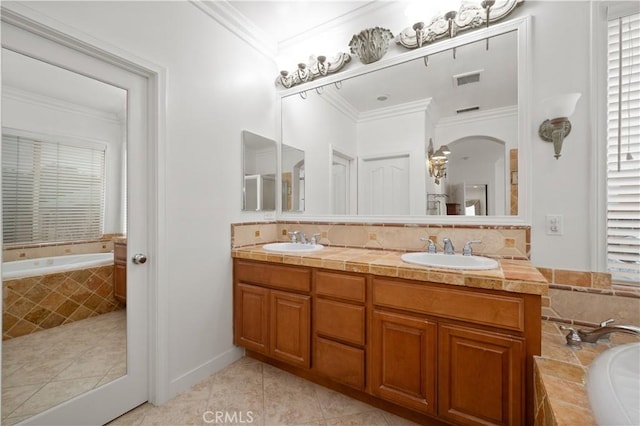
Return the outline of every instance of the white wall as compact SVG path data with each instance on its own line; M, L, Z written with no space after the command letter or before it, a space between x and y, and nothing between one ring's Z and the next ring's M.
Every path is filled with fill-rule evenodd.
M282 100L282 114L292 118L282 125L282 143L303 150L305 155L305 207L304 214L313 215L326 215L330 210L331 204L330 181L331 183L332 159L330 145L338 151L355 156L356 150L356 126L352 120L329 103L314 91L309 91L306 100L297 95L291 96ZM299 107L304 103L304 108ZM313 116L313 120L308 119Z
M189 2L113 2L24 2L27 6L93 37L165 68L167 72L166 137L166 206L166 251L170 264L166 266L169 285L169 391L171 395L189 387L209 374L219 356L236 356L242 352L234 349L232 342L232 269L229 248L231 222L262 220L263 214L241 213L241 133L243 129L275 139L275 96L273 84L276 67L261 54L234 35Z
M2 103L2 127L28 132L25 137L38 137L54 142L75 141L105 144L107 148L105 157L106 165L105 214L103 229L104 233L123 233L122 214L122 155L124 127L120 119L111 114L42 97L20 91L10 90L3 90Z

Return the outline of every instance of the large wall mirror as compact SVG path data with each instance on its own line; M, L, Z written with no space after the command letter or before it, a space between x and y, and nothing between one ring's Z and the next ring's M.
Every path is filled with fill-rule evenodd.
M248 131L242 131L242 154L243 202L242 211L272 211L276 210L276 176L277 158L276 143L275 141Z
M2 402L2 424L14 424L127 375L127 343L126 256L123 276L114 272L114 245L120 246L126 254L127 208L127 140L128 94L126 90L4 48L2 52L2 123L3 281Z
M526 220L526 162L522 157L527 151L522 123L526 114L526 47L528 18L497 25L489 29L468 34L404 54L368 72L345 72L340 80L338 74L331 79L283 92L281 102L281 142L306 151L304 216L406 217L439 220L444 216L455 221L495 221L499 219L515 222Z

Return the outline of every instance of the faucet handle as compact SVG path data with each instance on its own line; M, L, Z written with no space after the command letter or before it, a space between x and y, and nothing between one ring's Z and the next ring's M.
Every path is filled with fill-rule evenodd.
M297 236L296 231L292 232L288 232L288 236L292 237L291 238L291 243L296 243L297 241Z
M471 245L473 244L477 244L483 242L480 240L469 240L471 241L467 241L463 248L462 253L464 255L469 256L473 255L473 251Z
M434 242L430 239L426 237L421 237L420 240L429 243L427 249L428 252L431 253L437 253L437 248Z
M320 233L314 233L311 238L311 244L314 245L318 244L318 237L322 236L321 235Z
M611 318L600 323L600 327L604 327L615 322L615 319Z
M572 327L571 327L560 325L560 329L564 331L568 331L568 333L565 337L566 339L567 345L574 347L581 347L581 344L582 340L579 335L577 331Z

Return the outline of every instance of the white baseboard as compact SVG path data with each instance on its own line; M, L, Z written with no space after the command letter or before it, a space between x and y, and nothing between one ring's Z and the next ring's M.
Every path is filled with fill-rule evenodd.
M169 399L180 393L189 389L212 374L220 370L244 356L245 352L243 348L239 347L234 347L228 350L204 363L190 371L171 381L169 388Z

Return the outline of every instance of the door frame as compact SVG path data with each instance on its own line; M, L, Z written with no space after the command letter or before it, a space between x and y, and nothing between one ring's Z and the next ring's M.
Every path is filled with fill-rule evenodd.
M168 316L169 308L168 285L166 269L166 195L165 191L166 163L166 69L136 55L90 36L19 3L1 5L1 22L10 24L50 41L143 77L147 80L147 95L148 115L146 121L147 130L148 190L148 256L152 261L148 263L149 281L156 285L149 286L148 323L149 348L148 353L148 401L158 406L169 399L169 337ZM0 360L2 355L0 344Z

